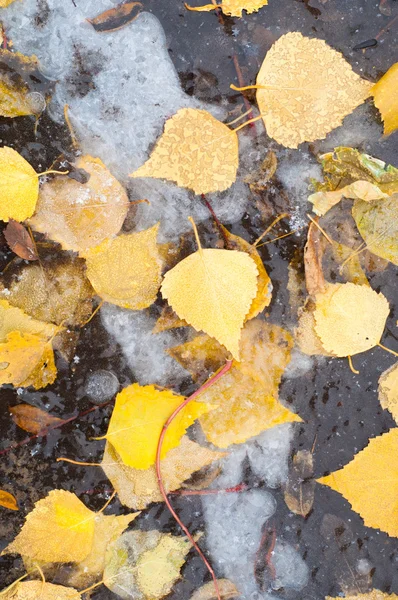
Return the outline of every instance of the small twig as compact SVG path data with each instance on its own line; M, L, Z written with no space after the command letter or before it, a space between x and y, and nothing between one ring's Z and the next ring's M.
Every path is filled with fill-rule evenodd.
M228 360L225 365L190 396L185 399L174 411L169 417L163 426L158 442L156 454L156 472L159 489L167 507L174 518L186 535L202 559L212 577L218 600L222 600L216 576L213 569L202 551L187 528L181 520L171 505L164 486L161 470L161 453L164 441L168 428L175 418L187 404L215 383L226 373L231 369L232 361Z
M201 197L206 206L211 214L216 225L220 233L223 238L225 246L228 248L228 240L224 231L223 227L210 203L204 194L201 194Z
M388 32L391 27L398 18L398 15L396 15L392 20L388 22L386 26L379 31L374 37L374 39L379 40L382 35L387 32Z
M247 484L242 483L230 488L220 489L215 489L193 490L177 490L169 492L169 495L183 496L204 495L209 495L227 493L232 493L246 491L248 488Z

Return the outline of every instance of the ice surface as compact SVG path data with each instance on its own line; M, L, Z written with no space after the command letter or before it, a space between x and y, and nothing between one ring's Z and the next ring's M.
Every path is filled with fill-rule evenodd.
M271 488L277 488L287 479L288 471L288 458L290 450L290 443L293 437L294 429L291 424L285 424L266 430L247 444L248 449L247 452L252 471Z
M106 402L108 400L112 399L119 389L120 385L116 376L113 372L101 369L87 375L88 376L85 383L85 393L93 402L100 403Z

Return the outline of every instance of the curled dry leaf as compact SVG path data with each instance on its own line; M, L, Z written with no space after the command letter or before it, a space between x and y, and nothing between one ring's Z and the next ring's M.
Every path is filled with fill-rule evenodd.
M154 531L129 531L123 534L110 548L106 556L106 564L104 574L104 585L123 599L150 600L161 598L170 592L174 584L180 576L180 570L191 547L189 540L184 537L178 537Z
M118 30L135 20L142 10L144 6L139 2L123 2L112 8L103 12L91 19L87 19L89 23L91 23L97 32L105 32Z
M290 359L290 353L293 343L291 336L280 327L256 319L247 322L242 332L241 347L241 361L233 361L231 369L218 381L200 395L202 401L219 405L211 413L211 419L204 415L200 418L200 423L208 441L221 448L225 448L232 444L242 443L265 430L279 424L302 420L298 416L283 406L278 400L278 388L284 370Z
M41 186L35 213L30 220L31 226L37 231L44 233L51 239L61 244L64 249L82 252L119 233L128 211L129 205L128 197L123 187L104 165L100 159L86 155L78 158L74 166L87 172L89 176L87 183L81 183L67 176L59 176Z
M315 492L315 480L312 479L313 473L313 456L311 452L307 450L301 450L296 453L293 458L292 466L289 472L289 478L284 490L284 495L285 503L292 512L303 517L307 516L311 510L313 505Z
M151 177L167 179L174 182L179 186L191 189L197 194L206 194L211 192L222 191L230 187L235 182L238 165L238 141L237 134L204 110L185 108L179 110L173 117L166 122L164 131L150 157L139 169L129 176L134 177Z
M258 270L257 293L253 300L245 320L251 319L255 317L261 312L270 304L272 296L272 283L258 252L255 246L252 245L242 238L236 235L231 234L226 228L221 225L221 228L229 250L235 250L247 253L254 261Z
M325 215L327 211L340 202L343 197L356 200L357 199L369 202L389 197L387 193L382 192L378 186L370 182L362 180L358 180L335 191L320 191L313 194L308 197L308 201L312 203L314 212L320 216Z
M379 110L384 123L384 133L388 135L394 132L398 127L398 101L396 91L398 83L398 63L394 63L380 80L375 84L371 90L371 94L374 98L375 105Z
M9 408L9 411L15 424L25 431L30 433L37 434L41 432L45 432L48 428L63 422L63 420L57 417L55 417L44 411L34 406L27 404L22 404Z
M300 32L291 32L280 37L267 53L257 77L257 102L267 130L268 135L284 146L296 149L300 143L324 138L327 134L342 123L343 119L369 96L372 84L364 80L352 70L350 65L339 52L329 47L323 40L304 37Z
M222 0L222 2L216 5L214 4L209 4L197 7L186 4L185 5L188 10L201 12L204 11L208 12L220 8L225 15L235 17L242 17L242 12L245 11L249 14L256 12L261 8L268 4L268 0Z
M223 600L229 600L233 598L239 598L240 594L236 587L232 582L227 579L218 579L217 581L221 598ZM213 582L208 582L194 592L190 599L191 600L216 600L215 588Z
M165 275L161 288L161 293L179 317L185 320L197 330L202 331L213 337L226 347L237 360L239 356L239 342L242 326L256 296L258 269L255 262L247 253L220 249L200 249L181 261Z
M35 209L38 197L39 186L38 175L28 162L17 152L11 148L5 146L0 149L0 220L7 221L13 219L19 222L23 221L32 216Z
M4 490L0 490L0 506L11 510L17 511L19 510L17 502L15 496L9 492L8 492Z
M210 375L222 367L225 363L229 355L225 348L214 339L205 334L201 334L196 336L191 340L179 345L167 349L167 353L180 363L186 369L190 372L193 380L201 384L208 379Z
M367 527L377 528L387 533L391 536L398 536L398 513L396 508L398 493L398 462L390 459L398 454L398 428L370 440L366 448L354 456L353 460L341 469L328 476L322 478L317 481L328 486L341 494L349 501L353 508L363 519Z
M31 90L27 82L37 81L39 78L39 64L35 56L28 57L18 52L12 52L6 49L0 48L0 116L11 118L26 115L38 115L43 111L46 105L45 99L40 92ZM8 6L1 0L0 7Z
M159 489L155 466L152 465L146 469L137 469L127 466L122 460L112 444L107 441L101 465L106 475L110 480L119 497L120 502L129 508L142 509L146 508L150 503L164 501ZM183 481L187 480L193 473L226 455L222 452L216 452L191 441L187 435L183 435L179 445L168 452L160 463L163 483L167 493L180 488Z
M98 295L106 301L122 307L137 310L150 306L155 300L160 286L162 265L156 240L159 224L140 232L122 235L111 240L105 240L99 245L89 249L85 254L87 269L87 276Z
M126 465L136 469L146 469L155 464L157 445L163 426L167 419L179 405L183 402L184 398L166 389L161 390L152 385L144 386L135 383L123 389L116 397L115 405L105 438L112 444ZM170 425L162 448L161 459L163 459L170 450L178 446L187 429L199 416L212 410L213 406L200 402L193 401L183 409Z
M359 231L366 244L368 250L377 256L388 260L398 266L398 192L387 199L368 202L357 200L354 204L352 211L353 216Z
M4 600L81 600L81 595L77 590L46 582L41 581L23 581L12 587L7 591L3 597Z
M315 300L315 329L325 350L335 356L342 357L349 356L366 351L377 345L382 337L386 321L390 311L388 302L383 294L375 292L369 286L346 283L344 284L328 284L325 292L317 294Z
M325 291L326 283L323 272L322 261L323 254L325 247L326 241L319 229L314 223L310 223L308 231L307 240L304 250L304 258L305 280L307 291L309 295L316 295L317 293Z
M38 256L36 250L34 242L26 228L21 224L11 218L4 231L4 236L9 247L17 256L23 259L31 261L38 260Z
M398 363L396 363L382 374L379 380L379 385L378 389L379 399L382 407L390 412L394 419L398 423Z

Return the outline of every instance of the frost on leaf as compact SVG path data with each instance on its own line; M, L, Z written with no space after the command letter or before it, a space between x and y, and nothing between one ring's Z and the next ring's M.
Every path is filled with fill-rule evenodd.
M213 192L226 190L235 182L238 165L238 141L237 134L204 110L185 108L179 110L172 118L166 121L164 132L146 163L133 173L130 177L150 177L167 179L174 182L179 186L191 189L197 194L205 194Z
M134 310L138 310L148 307L155 301L161 281L161 272L162 264L156 240L159 225L158 224L144 231L121 235L113 239L107 239L97 246L91 248L84 254L87 265L87 276L98 295L106 301L116 305Z
M38 92L32 92L27 82L38 81L39 64L35 56L28 57L18 52L13 52L2 48L0 51L0 62L2 66L0 70L0 116L11 118L27 115L38 115L43 111L46 105L45 98ZM0 7L4 7L11 3L6 0L0 0Z
M314 316L316 333L319 337L325 350L335 356L344 357L367 351L378 344L383 334L386 321L390 311L388 302L383 294L375 292L369 286L350 283L343 284L328 284L325 292L316 295Z
M185 4L186 8L192 11L205 12L214 10L220 8L225 15L235 17L242 17L242 12L245 11L249 14L256 12L261 8L268 4L268 0L222 0L222 2L216 5L214 4L209 4L201 6L192 6Z
M398 423L398 363L396 363L382 374L379 380L379 388L378 386L379 399L382 407L390 412L394 419Z
M168 594L174 584L180 577L180 571L191 548L191 543L184 537L178 537L154 531L131 531L124 533L108 551L106 557L106 565L104 573L104 582L107 587L123 599L148 600L159 599Z
M398 462L391 459L398 454L398 429L392 429L387 433L372 439L366 448L354 456L353 460L344 467L328 476L321 478L318 482L328 486L341 494L348 500L352 507L363 519L366 526L377 528L393 536L398 536Z
M185 320L197 330L202 331L213 337L227 348L235 358L239 359L239 343L242 326L256 296L258 283L258 270L255 262L247 253L220 249L200 249L181 261L165 275L161 288L162 295L181 319Z
M164 501L159 489L155 466L152 465L146 469L137 469L127 466L122 460L112 444L107 442L101 466L117 492L120 502L129 508L144 509L149 503ZM213 451L190 440L187 435L183 435L179 445L168 452L160 464L163 483L167 493L180 488L182 483L189 478L195 472L223 457L225 453Z
M32 216L34 212L38 198L39 186L38 175L28 162L17 152L11 148L5 146L0 149L0 220L7 221L10 219L20 222Z
M110 420L106 438L114 447L125 464L136 469L146 469L155 463L157 444L163 425L176 408L183 402L184 398L166 389L161 390L152 385L144 386L135 383L125 388L117 395L114 409ZM193 401L183 408L168 428L167 435L163 444L161 458L164 459L167 453L178 446L188 427L200 416L212 410L213 406L200 402Z
M359 231L366 244L369 251L378 256L388 260L398 266L398 192L388 198L371 202L366 202L359 200L355 201L352 211L353 216Z
M396 92L398 84L398 63L394 63L380 80L375 84L371 90L371 94L374 98L375 105L379 110L384 123L384 133L388 135L394 132L398 127L398 100Z
M74 166L87 172L89 176L87 183L81 183L67 176L60 176L42 185L40 189L39 197L34 216L29 220L34 230L44 233L51 239L61 244L64 249L81 252L99 244L106 238L110 238L119 233L125 219L129 205L127 194L122 186L107 169L100 159L89 156L83 156L78 159Z
M199 420L208 441L221 448L225 448L233 444L241 443L269 428L287 422L301 421L300 417L283 406L278 400L278 388L283 373L290 359L290 353L293 343L291 336L280 327L256 319L247 322L243 330L241 342L241 362L234 360L231 369L218 381L200 395L201 400L219 405L208 415L203 415Z
M41 581L23 581L12 587L2 596L3 600L81 600L81 595L77 590L59 585L55 585L51 583L45 582Z
M354 72L349 64L340 53L328 46L323 40L304 37L300 32L290 32L278 39L268 52L259 71L256 83L260 87L257 92L257 102L265 124L268 135L284 146L295 149L303 142L324 138L330 131L342 124L343 119L369 96L372 84L364 80Z

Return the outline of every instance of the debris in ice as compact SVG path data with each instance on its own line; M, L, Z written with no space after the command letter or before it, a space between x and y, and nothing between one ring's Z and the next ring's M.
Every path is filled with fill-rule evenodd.
M247 455L249 459L251 468L257 477L263 481L271 488L276 488L286 481L288 476L288 460L290 449L290 444L292 440L294 432L294 427L290 424L283 424L265 431L247 444Z
M85 384L85 394L89 397L92 402L101 404L113 398L118 391L120 386L119 381L115 374L111 371L100 369L88 375Z

